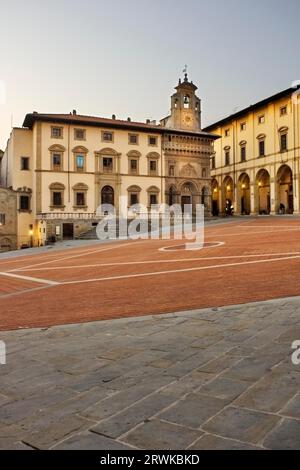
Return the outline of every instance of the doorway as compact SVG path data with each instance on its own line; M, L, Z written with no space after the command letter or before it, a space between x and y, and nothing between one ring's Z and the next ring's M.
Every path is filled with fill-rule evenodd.
M72 223L64 223L63 226L63 240L70 240L74 239L74 224Z

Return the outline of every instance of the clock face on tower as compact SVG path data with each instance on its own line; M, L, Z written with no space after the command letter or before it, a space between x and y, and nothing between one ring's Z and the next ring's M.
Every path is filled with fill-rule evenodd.
M186 113L183 117L183 121L185 125L185 126L190 127L194 126L193 125L193 120L191 115L187 114Z

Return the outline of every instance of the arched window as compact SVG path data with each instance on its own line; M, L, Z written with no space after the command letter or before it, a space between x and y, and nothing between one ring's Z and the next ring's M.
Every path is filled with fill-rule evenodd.
M190 106L190 97L189 95L185 95L184 98L184 102L183 102L185 110L186 108L187 110Z
M102 188L101 195L101 204L103 205L105 204L114 206L114 189L110 186L105 186Z
M176 202L176 194L175 189L172 185L169 190L168 196L169 202L168 200L169 206L173 206Z

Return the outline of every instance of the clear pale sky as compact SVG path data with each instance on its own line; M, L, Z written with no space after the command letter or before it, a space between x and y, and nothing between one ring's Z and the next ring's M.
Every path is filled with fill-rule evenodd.
M6 104L0 104L0 148L4 148L9 135L12 115L14 126L21 126L26 113L33 111L67 113L75 109L81 114L97 115L108 117L115 113L119 119L126 119L129 115L133 120L159 119L168 114L170 106L169 98L181 75L184 65L188 63L189 77L199 86L198 95L203 99L203 126L208 124L241 108L290 86L293 81L300 79L299 34L300 0L150 0L0 0L1 25L0 54L0 81L5 81L7 93Z

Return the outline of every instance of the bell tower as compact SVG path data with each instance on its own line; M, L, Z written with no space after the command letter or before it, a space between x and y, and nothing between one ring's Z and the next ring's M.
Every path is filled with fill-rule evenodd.
M201 131L201 100L196 95L197 87L191 82L188 79L187 72L183 82L180 78L177 88L176 86L176 92L171 98L171 115L166 124L166 127L192 131Z

